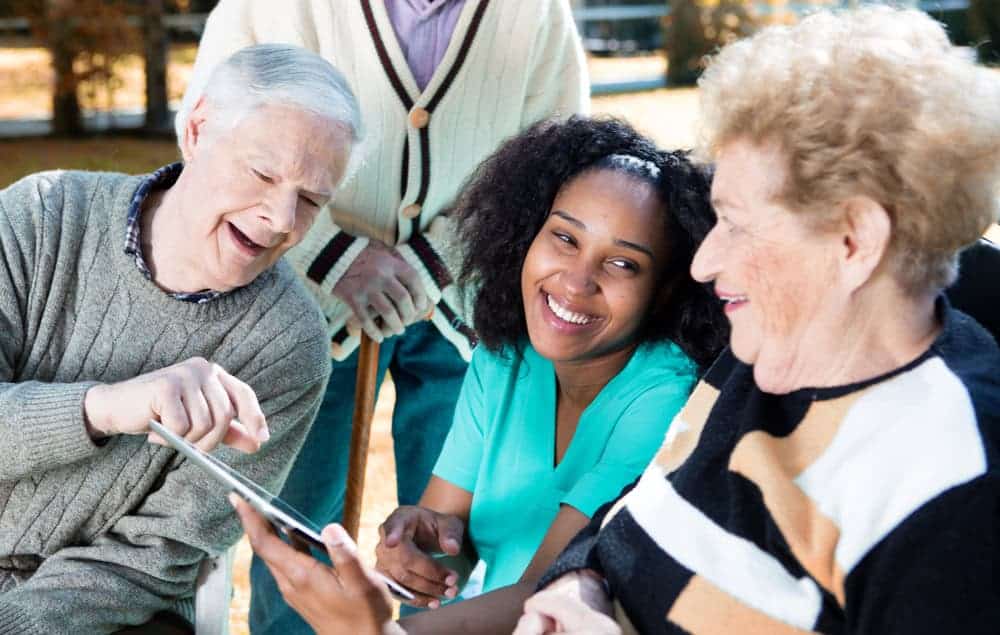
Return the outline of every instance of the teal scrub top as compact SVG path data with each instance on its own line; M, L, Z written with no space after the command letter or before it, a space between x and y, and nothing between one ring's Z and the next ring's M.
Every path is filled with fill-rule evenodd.
M589 517L640 475L660 446L669 424L685 402L696 380L697 366L672 342L656 342L639 346L625 367L609 382L582 413L576 431L559 465L555 466L556 377L553 364L525 343L522 356L509 352L502 356L479 347L475 350L457 402L454 421L433 472L437 476L473 494L468 533L486 567L484 592L517 582L541 544L562 503L570 505Z

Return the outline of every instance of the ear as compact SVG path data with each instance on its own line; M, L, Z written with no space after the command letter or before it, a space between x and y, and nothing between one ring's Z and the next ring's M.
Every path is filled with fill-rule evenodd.
M845 212L842 230L842 265L844 269L844 279L852 290L859 288L871 279L881 264L888 249L892 230L891 214L881 204L866 196L857 196L845 201Z
M183 135L180 141L180 146L182 157L185 163L189 162L195 155L200 144L204 142L204 132L210 109L203 95L198 100L189 114L183 130Z

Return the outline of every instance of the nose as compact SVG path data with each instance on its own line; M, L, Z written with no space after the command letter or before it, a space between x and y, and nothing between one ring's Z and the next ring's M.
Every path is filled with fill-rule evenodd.
M562 273L562 280L566 293L572 296L584 296L592 294L597 290L597 285L593 268L590 263L577 261L567 266Z
M700 282L705 283L712 281L717 277L721 269L721 254L722 254L719 224L717 223L710 231L701 244L695 254L690 269L691 277Z
M298 192L276 192L267 202L262 214L263 218L273 232L285 234L290 233L295 226L298 197Z

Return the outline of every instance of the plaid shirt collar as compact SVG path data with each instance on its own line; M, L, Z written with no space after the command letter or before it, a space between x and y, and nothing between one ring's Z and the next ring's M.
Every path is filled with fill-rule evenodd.
M183 163L177 162L160 168L146 178L139 186L132 198L127 215L125 249L125 253L132 256L139 270L147 279L152 280L151 274L142 253L140 235L140 218L144 201L150 193L159 190L167 189L175 183L183 168ZM181 293L168 293L173 299L200 304L208 302L222 296L224 292L209 290L197 291L199 292Z

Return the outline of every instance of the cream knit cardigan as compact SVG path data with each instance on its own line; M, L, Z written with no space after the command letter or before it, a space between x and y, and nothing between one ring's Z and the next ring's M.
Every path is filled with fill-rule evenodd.
M179 132L216 64L240 48L257 43L276 42L301 45L322 55L344 73L360 103L365 130L365 162L355 176L338 191L326 214L321 214L305 241L287 255L318 300L328 318L334 358L343 359L355 349L359 340L344 329L350 310L330 292L371 237L394 246L419 273L436 308L431 320L468 360L473 339L466 295L454 284L461 261L460 248L454 244L454 222L443 214L475 167L506 139L538 120L588 111L589 90L584 57L567 0L466 0L449 47L424 92L418 91L381 0L221 0L208 19L192 76L176 123ZM281 135L280 122L276 122L274 134Z

